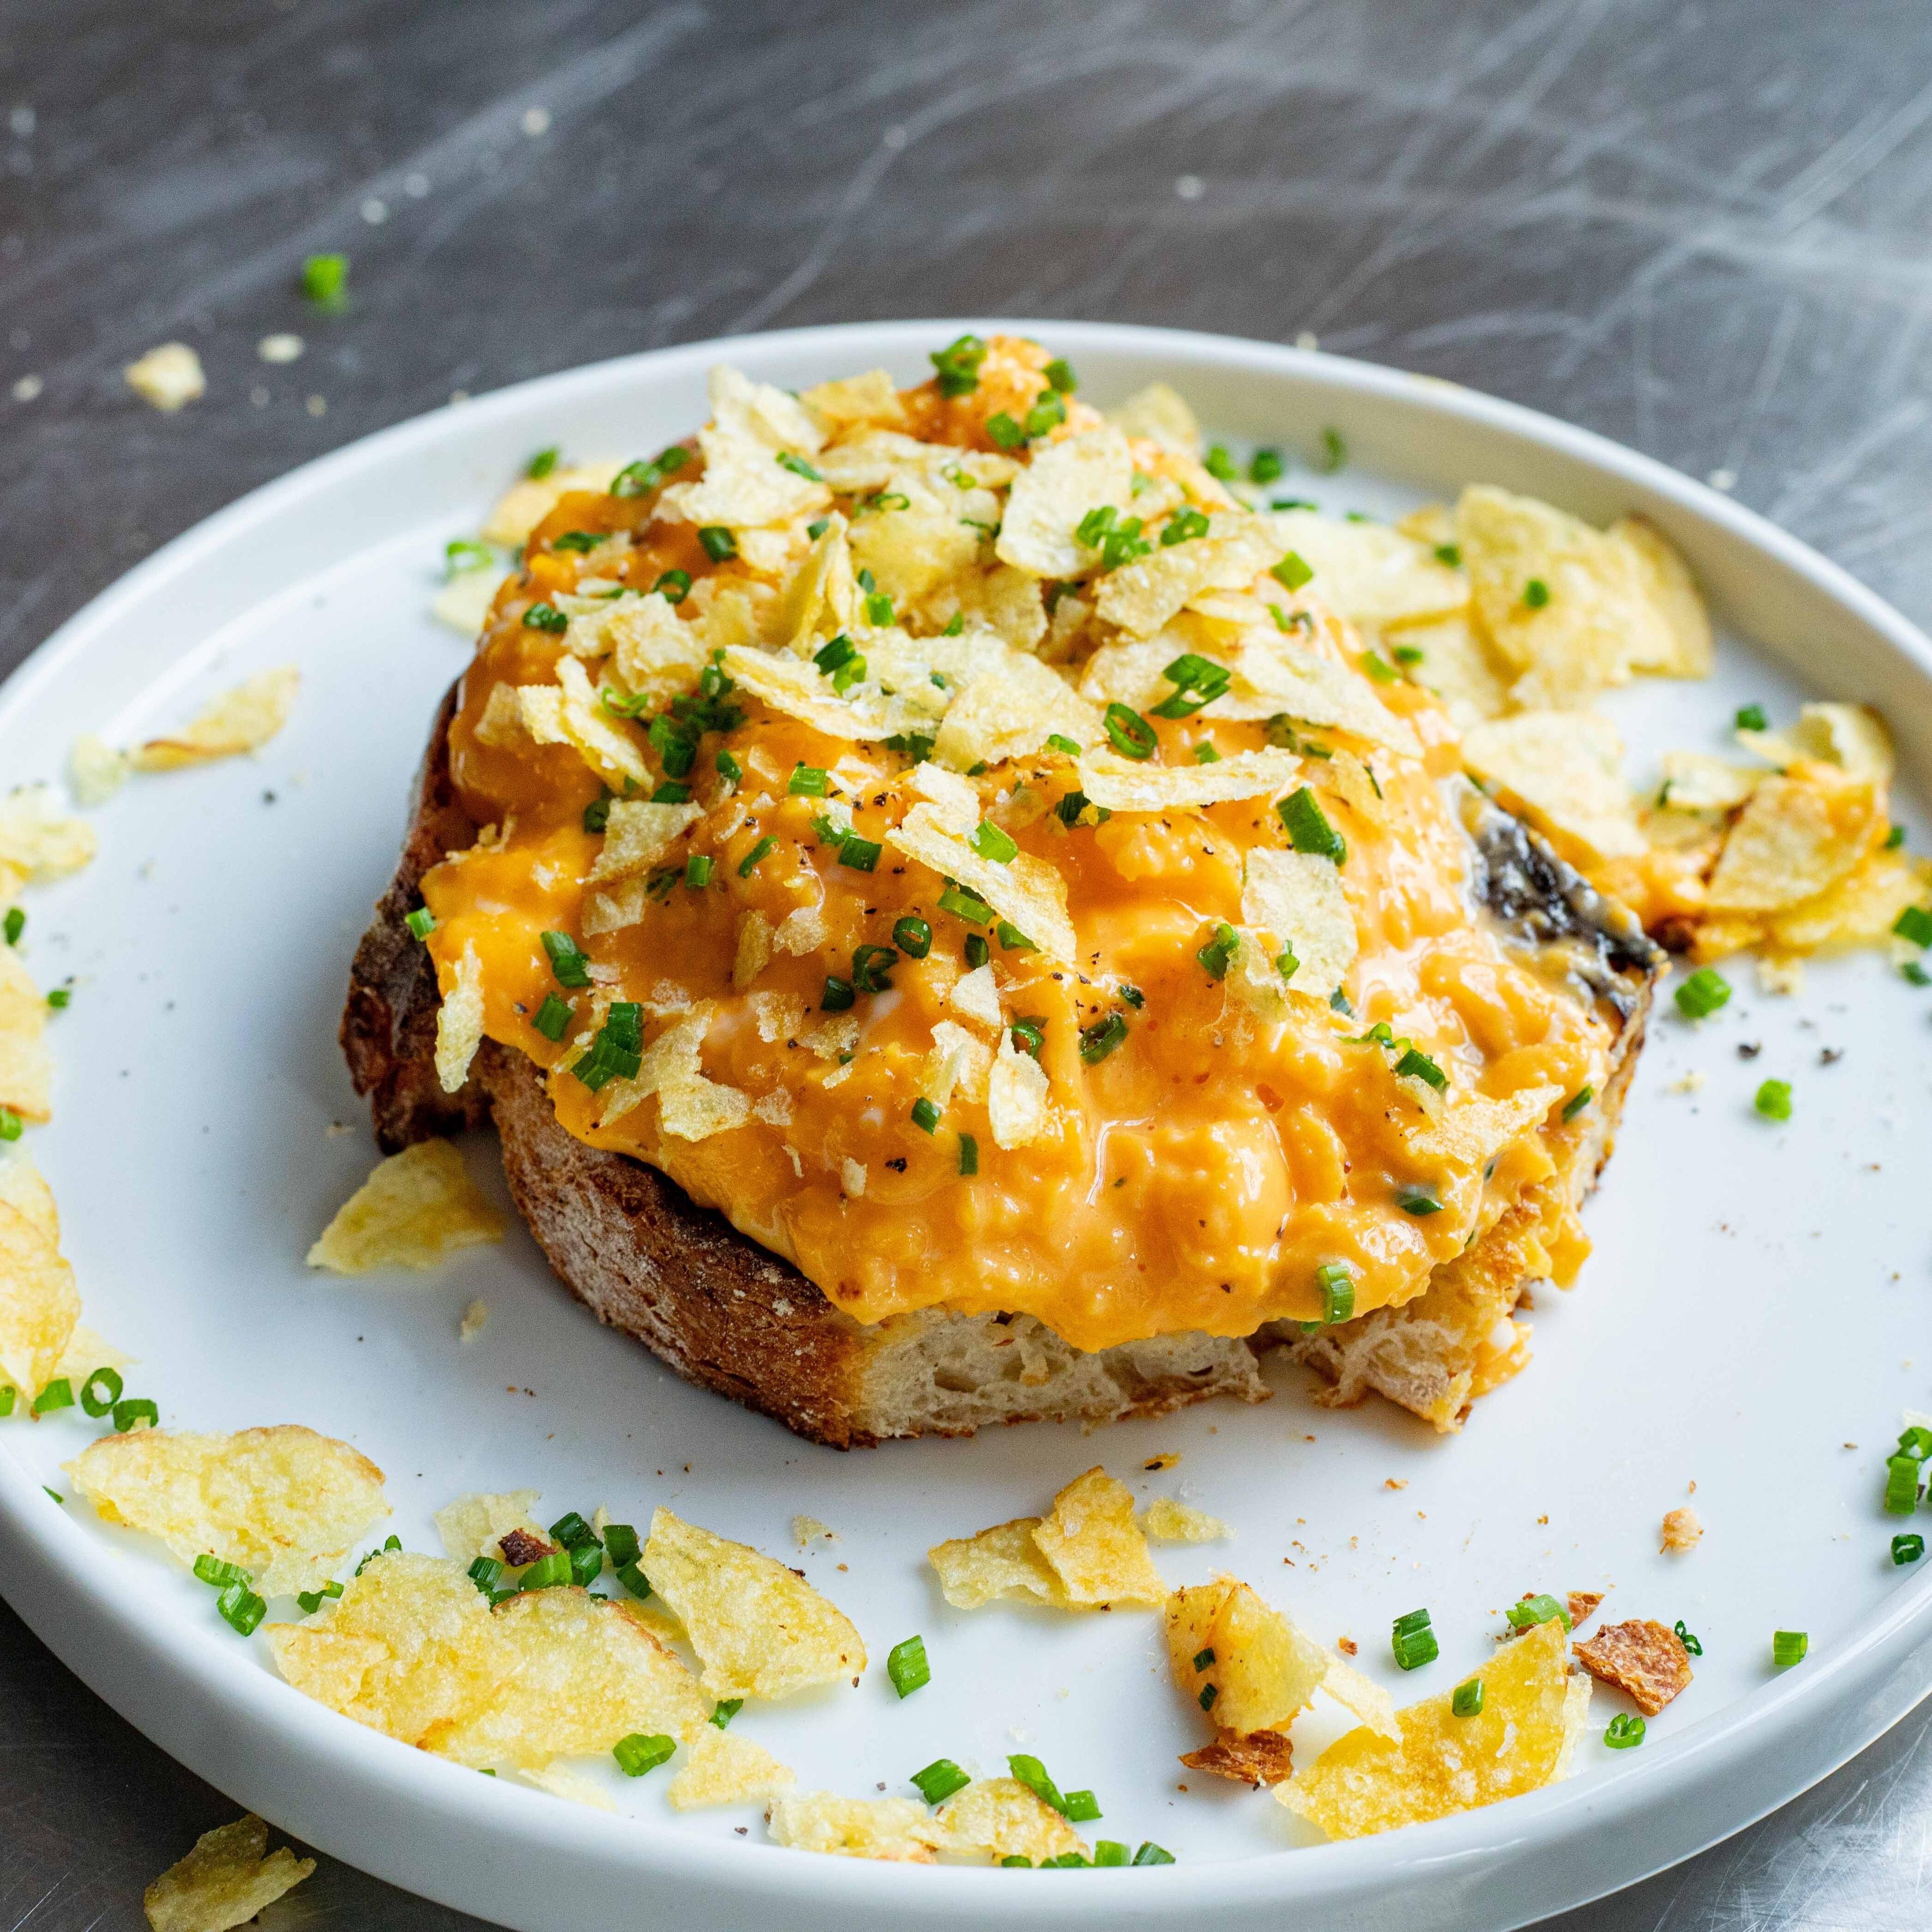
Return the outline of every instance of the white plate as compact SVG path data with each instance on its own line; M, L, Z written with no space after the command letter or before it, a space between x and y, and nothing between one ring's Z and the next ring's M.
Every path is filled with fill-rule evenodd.
M1023 1748L1104 1804L1099 1834L1169 1846L1174 1867L1068 1876L882 1867L771 1848L752 1810L673 1820L656 1780L612 1792L632 1815L607 1816L408 1751L303 1700L214 1616L210 1594L142 1544L42 1494L91 1431L79 1414L0 1432L0 1577L9 1599L66 1663L172 1754L289 1831L415 1892L533 1932L622 1916L738 1925L777 1910L796 1930L1213 1918L1222 1928L1384 1924L1393 1898L1412 1928L1515 1925L1636 1879L1738 1828L1841 1763L1932 1684L1932 1599L1919 1573L1892 1568L1878 1479L1902 1407L1928 1398L1922 1179L1904 1158L1932 1130L1926 1004L1876 952L1816 967L1800 998L1766 1000L1743 970L1731 1008L1700 1030L1661 1013L1590 1228L1598 1249L1574 1295L1539 1297L1536 1364L1447 1438L1378 1404L1335 1414L1309 1405L1299 1370L1275 1366L1277 1399L1082 1435L1042 1426L840 1456L682 1383L572 1300L521 1233L430 1278L345 1283L304 1269L304 1248L373 1157L334 1038L349 956L395 856L407 787L436 700L467 653L425 614L440 554L531 449L649 453L703 418L705 368L719 355L789 386L881 364L911 380L959 322L809 330L664 351L545 379L386 431L264 488L166 548L72 621L11 680L0 703L0 771L54 777L76 731L127 739L172 721L244 672L295 660L305 680L294 719L262 759L134 784L99 814L102 856L80 878L31 898L26 956L44 982L75 975L72 1010L56 1018L57 1120L29 1142L56 1185L91 1323L143 1359L128 1378L176 1426L216 1430L296 1419L352 1440L386 1468L405 1543L434 1549L430 1512L463 1489L540 1486L548 1515L598 1505L642 1525L655 1502L779 1552L799 1512L832 1525L841 1540L795 1559L857 1619L875 1659L864 1684L740 1718L815 1787L908 1793L907 1774L942 1754L990 1771ZM1488 1652L1500 1609L1526 1589L1614 1588L1606 1613L1686 1619L1706 1642L1697 1682L1632 1752L1602 1747L1608 1692L1571 1782L1505 1806L1367 1842L1318 1846L1270 1799L1179 1771L1200 1730L1168 1682L1155 1617L952 1612L937 1598L925 1546L1041 1506L1064 1480L1101 1458L1146 1495L1178 1493L1236 1524L1234 1544L1156 1551L1176 1582L1234 1568L1407 1697L1442 1688ZM1478 479L1538 493L1599 520L1634 507L1655 517L1691 556L1729 633L1714 680L1621 694L1636 769L1662 743L1716 746L1734 706L1754 698L1784 715L1802 692L1879 702L1920 778L1932 756L1932 648L1894 612L1786 536L1652 462L1541 417L1431 380L1256 344L1138 328L1036 324L1103 404L1158 376L1185 389L1214 431L1298 452L1283 490L1382 512ZM1389 1659L1389 1619L1422 1603L1433 1610L1442 1662L1405 1681ZM916 1630L932 1655L932 1685L900 1704L880 1668L888 1646ZM1694 1556L1660 1558L1657 1526L1694 1482L1708 1535ZM1771 1073L1796 1087L1788 1128L1754 1117L1750 1094ZM1352 466L1334 478L1306 469L1326 425L1346 436ZM1772 1672L1773 1627L1809 1630L1808 1662ZM458 1312L478 1295L495 1311L481 1339L458 1345ZM1143 1460L1172 1448L1179 1468L1149 1478Z

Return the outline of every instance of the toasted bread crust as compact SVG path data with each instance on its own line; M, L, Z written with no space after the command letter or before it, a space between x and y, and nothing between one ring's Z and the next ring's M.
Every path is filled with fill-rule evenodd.
M1441 1428L1454 1427L1482 1388L1481 1361L1491 1331L1540 1271L1540 1203L1522 1202L1412 1302L1306 1338L1276 1324L1246 1340L1192 1334L1159 1337L1085 1355L1029 1316L971 1316L932 1309L868 1326L837 1309L813 1282L644 1162L579 1142L558 1124L540 1070L518 1050L484 1040L459 1092L444 1093L433 1064L440 994L430 956L406 927L428 870L478 836L455 794L446 744L460 684L445 697L412 791L410 822L395 873L356 952L339 1035L357 1092L368 1099L376 1139L386 1151L494 1120L512 1197L560 1278L601 1320L635 1336L684 1378L772 1417L802 1436L841 1449L926 1433L964 1435L992 1422L1076 1418L1090 1423L1162 1412L1217 1395L1265 1400L1256 1354L1287 1339L1297 1357L1338 1384L1331 1399L1349 1402L1374 1388ZM1597 1107L1599 1143L1579 1172L1586 1184L1602 1162L1634 1063L1648 1000L1647 983L1619 1042L1615 1075Z

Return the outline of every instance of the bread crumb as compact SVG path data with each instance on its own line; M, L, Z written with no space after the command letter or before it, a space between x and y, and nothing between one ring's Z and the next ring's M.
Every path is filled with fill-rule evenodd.
M1358 1654L1358 1646L1354 1640L1347 1636L1342 1636L1337 1640L1337 1648L1346 1655L1353 1657Z
M489 1319L490 1312L488 1305L479 1298L470 1302L464 1310L459 1327L459 1337L461 1341L468 1342L480 1334Z
M1705 1532L1695 1511L1687 1507L1671 1510L1663 1518L1661 1551L1666 1552L1688 1551L1696 1546Z
M1384 1486L1385 1489L1392 1491L1400 1491L1406 1488L1408 1485L1406 1479L1391 1478L1385 1479Z

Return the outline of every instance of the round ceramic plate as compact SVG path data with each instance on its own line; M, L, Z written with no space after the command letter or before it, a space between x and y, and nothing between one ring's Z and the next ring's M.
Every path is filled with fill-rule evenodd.
M1062 1876L873 1864L772 1847L753 1808L674 1819L654 1780L597 1770L614 1815L472 1773L400 1747L303 1700L157 1546L49 1499L93 1426L78 1413L0 1429L0 1576L10 1600L69 1666L172 1755L288 1831L411 1890L530 1932L634 1912L682 1924L741 1925L778 1910L796 1930L1204 1920L1227 1928L1380 1924L1394 1894L1412 1928L1514 1926L1635 1880L1734 1831L1844 1761L1932 1684L1932 1591L1891 1562L1878 1478L1904 1406L1930 1407L1922 1151L1932 1140L1927 1004L1877 951L1815 964L1798 997L1764 998L1742 962L1730 1007L1696 1028L1662 1004L1606 1181L1586 1214L1595 1252L1573 1293L1538 1297L1534 1364L1447 1437L1383 1405L1323 1410L1291 1365L1268 1367L1276 1397L1099 1431L1038 1426L840 1455L684 1384L571 1299L521 1231L430 1276L340 1280L307 1270L304 1251L374 1157L334 1040L350 956L396 856L410 783L436 704L470 649L428 616L442 555L536 448L622 458L654 450L702 420L714 360L791 387L881 364L910 382L962 322L836 327L674 349L550 377L393 428L260 490L158 553L50 639L0 696L0 772L56 779L79 731L125 742L178 721L243 674L292 661L304 680L292 720L262 757L134 783L98 814L101 856L83 874L31 898L26 958L44 985L73 976L73 1005L56 1018L56 1118L28 1142L56 1187L90 1323L133 1354L166 1425L210 1430L294 1420L349 1439L383 1466L406 1545L435 1549L430 1513L462 1490L539 1487L544 1520L571 1508L644 1524L655 1503L794 1561L860 1624L875 1661L862 1685L747 1711L738 1722L820 1790L910 1796L908 1774L942 1754L988 1773L1022 1749L1101 1801L1100 1835L1170 1848L1174 1866ZM1156 1549L1172 1582L1238 1573L1406 1700L1444 1688L1490 1652L1502 1609L1527 1589L1609 1591L1604 1616L1683 1618L1704 1642L1696 1684L1624 1752L1599 1742L1622 1700L1604 1691L1570 1780L1508 1804L1372 1840L1324 1844L1264 1795L1182 1771L1202 1727L1168 1682L1156 1616L950 1610L923 1557L930 1543L1026 1513L1098 1460L1148 1497L1172 1494L1230 1521L1232 1544ZM1730 502L1598 438L1438 382L1268 345L1124 327L1017 323L1070 358L1102 406L1159 377L1185 392L1213 434L1292 452L1284 491L1382 515L1480 480L1543 496L1597 521L1640 509L1683 547L1708 591L1724 634L1714 678L1617 694L1636 774L1666 744L1718 749L1736 706L1849 697L1881 705L1900 740L1912 844L1927 828L1911 788L1932 766L1932 647L1843 573ZM1404 1679L1390 1658L1390 1620L1421 1604L1432 1610L1442 1662ZM902 1703L880 1667L890 1645L916 1630L932 1657L932 1684ZM1693 1555L1660 1556L1658 1523L1694 1490L1708 1535ZM1750 1096L1768 1074L1792 1082L1790 1124L1756 1117ZM1808 1630L1809 1658L1774 1673L1772 1629ZM477 1298L493 1311L480 1337L459 1342L458 1316ZM1330 427L1350 452L1339 474L1312 472ZM836 1534L797 1552L789 1526L803 1514ZM476 1140L472 1167L500 1195L492 1143Z

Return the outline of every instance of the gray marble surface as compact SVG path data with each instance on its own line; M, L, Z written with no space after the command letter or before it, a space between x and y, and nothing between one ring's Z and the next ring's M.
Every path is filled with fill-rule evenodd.
M386 423L545 370L675 340L791 323L969 311L1120 319L1292 340L1447 376L1579 421L1734 491L1932 622L1932 11L1919 0L1219 0L704 5L691 0L7 0L0 32L0 667L9 666L140 556L256 484ZM0 1612L0 1927L50 1932L139 1928L142 1885L235 1808L134 1734ZM1567 1932L1821 1932L1924 1924L1932 1913L1932 1832L1924 1803L1932 1712L1927 1708L1784 1812L1678 1869L1556 1922ZM424 1932L466 1922L327 1860L277 1922ZM123 387L122 365L165 339L197 346L209 392L178 416L154 414ZM352 256L353 303L334 319L305 310L294 286L302 258L326 249ZM256 341L284 329L308 339L299 362L263 364Z

